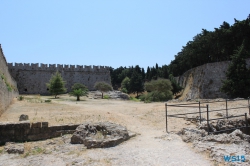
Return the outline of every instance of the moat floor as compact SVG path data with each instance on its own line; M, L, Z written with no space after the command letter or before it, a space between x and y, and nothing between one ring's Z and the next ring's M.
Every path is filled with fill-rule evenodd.
M186 121L182 119L170 118L168 119L170 133L166 133L165 128L165 102L147 103L130 101L99 99L94 99L82 98L82 101L76 102L74 97L70 97L67 95L62 95L59 99L55 99L51 96L33 96L29 95L22 101L14 100L12 105L8 109L0 118L0 122L17 122L21 114L25 114L29 115L30 122L48 121L49 125L68 124L72 123L77 124L84 122L108 121L120 124L127 127L128 130L137 133L137 136L115 147L102 149L87 149L82 145L70 145L70 135L66 135L61 137L42 141L24 143L25 149L25 153L21 155L11 155L6 153L3 146L0 147L0 165L79 165L203 165L213 165L214 163L209 157L208 153L198 153L188 144L183 142L176 132L180 131L183 127L187 127ZM191 108L187 111L182 108L171 108L168 113L179 113L189 111L196 111ZM219 103L213 107L223 107ZM238 105L243 104L238 102L233 104ZM43 102L48 99L52 102ZM192 122L188 126L193 126Z

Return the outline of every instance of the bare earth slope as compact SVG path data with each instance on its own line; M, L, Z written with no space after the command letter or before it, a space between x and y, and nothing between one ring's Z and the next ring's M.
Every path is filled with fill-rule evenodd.
M62 136L63 137L43 141L24 143L25 149L25 154L21 155L11 155L4 152L0 153L0 166L5 165L48 165L101 165L200 165L204 166L213 164L205 155L197 153L187 144L183 142L179 136L173 133L166 134L165 129L165 108L164 103L151 103L147 104L139 102L115 100L87 99L84 101L76 102L74 97L63 96L58 99L51 99L52 103L44 103L43 101L51 97L29 96L23 101L16 101L9 108L0 118L0 122L9 121L18 121L18 117L22 114L28 114L31 122L44 121L48 121L50 125L75 123L76 124L89 121L108 121L120 124L127 127L128 130L137 133L137 136L115 147L100 149L87 149L82 145L70 145L70 135ZM178 131L184 127L185 121L182 120L170 119L169 131ZM0 152L4 148L0 147Z

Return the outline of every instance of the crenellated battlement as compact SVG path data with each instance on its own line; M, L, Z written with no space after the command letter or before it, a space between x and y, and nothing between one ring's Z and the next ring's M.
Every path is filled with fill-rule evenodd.
M109 67L107 66L97 66L93 65L88 66L84 65L69 65L55 64L31 63L8 63L9 70L10 69L14 69L31 70L55 70L62 71L60 70L69 71L82 71L105 72L109 71Z

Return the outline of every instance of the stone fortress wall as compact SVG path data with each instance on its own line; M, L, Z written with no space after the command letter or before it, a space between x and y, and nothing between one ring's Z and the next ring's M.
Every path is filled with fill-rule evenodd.
M180 100L197 99L206 99L223 98L227 98L227 95L221 92L220 89L222 86L222 80L226 80L226 73L230 63L230 61L221 61L223 62L208 63L191 69L187 71L182 75L178 77L176 77L177 82L184 88L181 97L179 98ZM246 67L250 69L250 59L246 59Z
M13 98L18 96L18 92L17 85L16 81L15 81L9 72L7 62L2 50L1 45L0 43L0 116L6 109L10 104L11 103Z
M25 64L19 63L14 63L16 64L9 63L8 66L11 74L17 82L18 89L21 94L49 94L49 91L45 84L49 82L51 77L56 71L60 72L63 78L66 83L67 92L71 91L71 87L76 83L81 83L88 87L89 90L94 90L94 84L97 82L103 81L111 85L111 79L110 74L109 67L99 66L93 66L68 65L42 64L34 63L36 64L23 63Z

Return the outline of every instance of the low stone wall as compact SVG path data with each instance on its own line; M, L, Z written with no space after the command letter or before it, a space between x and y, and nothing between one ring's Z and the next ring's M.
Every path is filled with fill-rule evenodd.
M35 141L49 139L53 138L58 137L65 134L72 134L75 130L80 124L61 125L57 126L48 126L48 122L40 122L32 123L25 121L27 122L9 123L0 123L0 145L2 145L6 143L7 142L16 142Z

